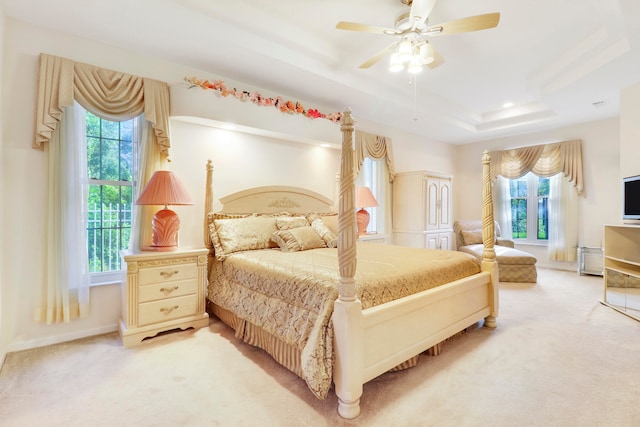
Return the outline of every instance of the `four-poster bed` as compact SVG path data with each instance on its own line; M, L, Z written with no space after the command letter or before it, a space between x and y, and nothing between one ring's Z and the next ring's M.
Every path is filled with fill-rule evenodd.
M338 411L343 418L355 418L359 413L363 384L387 371L412 366L420 353L437 347L441 342L483 319L485 326L495 328L498 309L497 267L494 249L494 228L488 154L483 155L483 237L485 252L481 263L464 253L357 243L354 198L353 118L347 108L341 121L342 143L338 215L332 214L332 201L316 193L295 187L263 187L242 191L220 199L223 209L213 212L213 165L208 163L205 205L205 242L210 249L209 306L213 313L236 331L236 336L265 350L284 366L303 378L316 396L322 399L333 382L339 400Z

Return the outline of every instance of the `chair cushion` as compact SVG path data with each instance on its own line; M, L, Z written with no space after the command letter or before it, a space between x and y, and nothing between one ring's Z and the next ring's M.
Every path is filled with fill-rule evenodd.
M495 245L496 258L498 265L499 281L504 282L536 283L537 279L537 271L535 266L537 259L532 255L524 251L504 246ZM484 247L480 244L459 247L458 250L475 256L481 261Z
M496 259L499 265L532 265L536 264L537 260L534 256L524 251L504 246L495 245L494 247L496 254ZM458 250L464 252L469 253L481 260L484 248L482 244L473 244L475 245L470 245L459 247Z

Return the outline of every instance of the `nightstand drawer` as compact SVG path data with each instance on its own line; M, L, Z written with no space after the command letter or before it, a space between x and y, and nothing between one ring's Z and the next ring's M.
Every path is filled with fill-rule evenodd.
M139 287L138 302L145 302L176 297L191 294L195 294L198 290L198 283L196 279L192 279L147 285Z
M150 324L156 323L178 318L195 314L197 309L198 296L195 294L150 302L140 303L138 309L138 322L140 326Z
M193 279L197 278L198 270L197 265L193 264L182 264L170 265L159 267L139 269L139 284L141 285L152 284L189 279Z
M126 280L122 286L122 309L119 329L124 347L139 344L143 339L155 336L161 332L179 329L206 327L209 321L206 309L207 257L209 249L178 249L174 251L137 251L123 250L121 254L126 273Z

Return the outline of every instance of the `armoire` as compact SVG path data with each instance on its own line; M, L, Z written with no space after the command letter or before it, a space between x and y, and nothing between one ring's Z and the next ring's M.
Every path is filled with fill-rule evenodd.
M393 241L396 245L415 247L424 247L434 249L453 249L452 198L453 177L424 171L397 173L393 183L392 223Z

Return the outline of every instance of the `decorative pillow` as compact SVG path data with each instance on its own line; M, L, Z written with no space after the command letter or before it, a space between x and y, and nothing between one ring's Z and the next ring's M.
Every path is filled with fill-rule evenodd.
M323 222L332 233L337 236L338 234L338 214L336 213L334 214L323 214L319 215Z
M251 216L251 214L232 214L213 212L209 212L207 215L208 223L208 227L210 235L211 242L214 243L217 237L216 229L215 230L214 220L221 219L243 218L246 217ZM215 244L214 245L214 251L215 249Z
M291 217L280 217L276 218L276 225L279 230L285 230L307 226L309 226L309 222L306 217L302 216L293 216Z
M483 242L482 233L482 229L475 229L471 230L462 230L462 235L466 246L467 245L478 244L482 244Z
M235 252L248 250L265 249L272 247L271 242L271 236L277 231L276 222L276 217L268 216L247 216L249 217L213 219L213 227L210 226L210 230L215 252L216 258L221 261L225 259L227 255Z
M333 248L337 248L337 236L328 228L320 217L317 217L311 221L311 226L322 239L325 243L327 247Z
M482 229L475 229L471 230L462 230L462 234L465 244L465 245L478 244L483 244ZM494 234L494 244L497 244L498 239L496 231Z
M283 251L301 251L310 249L326 247L325 243L318 233L314 229L311 225L285 230L279 230L273 233L273 239Z

